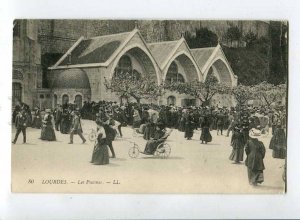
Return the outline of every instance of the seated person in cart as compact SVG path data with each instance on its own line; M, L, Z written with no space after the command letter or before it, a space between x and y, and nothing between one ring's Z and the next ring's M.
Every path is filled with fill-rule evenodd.
M163 143L170 134L170 132L166 132L165 127L163 124L159 123L155 126L155 130L154 137L147 141L144 152L146 154L153 155L156 150L159 145L159 144Z

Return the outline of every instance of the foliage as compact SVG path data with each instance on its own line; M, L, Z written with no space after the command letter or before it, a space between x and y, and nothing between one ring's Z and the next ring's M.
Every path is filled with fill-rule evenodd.
M212 75L208 75L206 80L204 81L206 82L198 82L196 81L184 83L174 83L165 85L165 88L172 91L176 91L181 94L185 94L193 96L193 97L198 99L202 102L202 106L208 105L213 96L217 94L225 94L229 92L229 86L223 83L219 83L217 79Z
M111 92L115 92L119 97L124 97L128 98L133 97L139 104L141 99L156 99L163 94L163 87L162 85L158 85L154 80L150 80L148 76L142 76L137 78L132 76L130 73L127 72L122 74L118 74L118 77L113 77L112 81L105 78L104 86L105 85L107 90L111 90Z
M234 41L238 41L242 38L242 34L238 27L236 26L232 26L228 28L227 31L224 36L226 39L232 41L230 42Z
M268 81L269 82L276 85L286 82L288 73L288 49L287 40L285 36L287 32L287 28L285 28L281 21L271 21L270 24L270 30L271 48L272 54L271 52L270 67L270 73Z
M247 104L249 100L253 99L254 98L255 90L253 86L247 86L240 84L239 85L233 88L232 88L231 92L232 94L235 98L237 102L237 106L238 108L242 106Z
M218 37L215 33L211 31L207 28L199 28L201 29L196 29L196 34L194 37L190 32L186 32L184 36L184 37L188 44L190 48L198 48L209 47L213 47L217 45L218 43Z
M284 97L286 94L286 88L287 90L286 84L275 85L268 83L265 81L255 86L254 87L254 91L256 95L261 101L265 103L269 106L273 104L281 102Z
M256 43L257 39L257 35L255 34L251 31L250 31L243 36L243 39L246 43L246 47L250 48L251 47Z
M244 85L254 85L267 80L269 73L269 59L268 55L261 52L261 48L267 46L265 43L263 44L256 44L250 48L231 48L224 46L221 46L228 60L233 71L238 77L238 82Z

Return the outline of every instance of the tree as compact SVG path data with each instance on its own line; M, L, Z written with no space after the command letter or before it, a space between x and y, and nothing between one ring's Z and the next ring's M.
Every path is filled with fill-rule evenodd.
M232 45L233 40L234 41L240 41L241 37L242 37L242 33L241 32L237 26L232 26L228 28L227 31L224 36L228 41L229 39Z
M271 106L273 104L281 102L284 97L285 97L286 93L286 88L287 90L286 84L275 85L268 83L265 81L255 86L254 87L254 91L257 97L263 102L267 104L267 106Z
M111 92L115 92L119 97L124 97L128 98L133 97L139 104L141 99L156 99L163 94L163 87L162 85L158 85L155 81L149 79L149 77L144 76L136 77L131 74L127 72L122 74L118 74L118 77L113 77L113 79L109 80L105 78L105 80L104 84L107 90L111 90Z
M238 109L242 106L247 104L249 100L251 100L254 96L255 92L254 92L255 90L253 86L247 86L240 84L238 86L234 87L231 91L232 94L235 98L237 102L237 105Z
M198 82L196 81L184 83L174 83L167 85L165 85L165 88L172 91L176 91L181 94L185 94L193 96L193 97L198 99L202 102L202 106L205 106L209 104L211 99L217 94L227 94L229 91L229 86L223 83L219 83L216 77L211 74L210 73L205 81L206 82Z
M255 34L251 31L250 31L244 35L243 39L246 43L246 46L249 48L253 46L257 40L257 35Z
M207 28L199 28L201 29L196 29L196 35L192 35L190 32L186 32L184 36L184 37L188 44L190 48L198 48L209 47L213 47L217 45L218 43L218 37L215 33L211 31Z

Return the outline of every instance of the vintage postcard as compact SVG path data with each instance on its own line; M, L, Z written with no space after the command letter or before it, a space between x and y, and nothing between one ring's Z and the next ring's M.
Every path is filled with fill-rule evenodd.
M12 192L45 193L115 193L238 194L281 194L286 192L287 135L288 41L288 21L272 20L52 20L37 20L16 19L13 23L12 122L12 144L11 167Z

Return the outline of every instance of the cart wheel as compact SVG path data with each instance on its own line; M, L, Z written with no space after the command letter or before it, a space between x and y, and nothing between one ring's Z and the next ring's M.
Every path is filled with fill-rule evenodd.
M92 131L89 135L89 139L92 143L93 142L96 140L97 136L96 132L94 131Z
M160 157L165 158L169 157L170 153L171 153L171 149L170 145L166 143L163 143L158 146L156 151L155 154L156 155Z
M135 146L134 146L130 148L128 152L129 156L132 158L137 158L139 154L139 149Z

